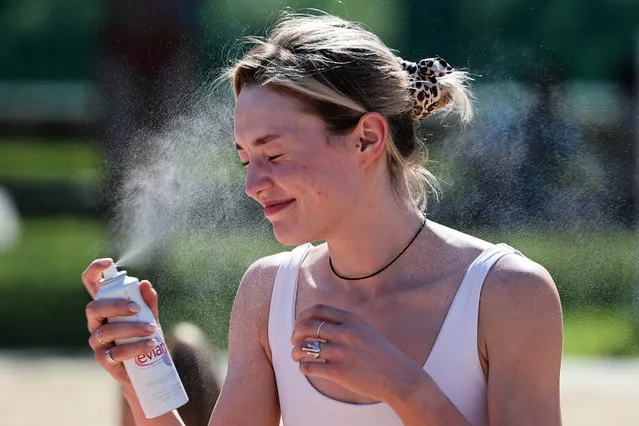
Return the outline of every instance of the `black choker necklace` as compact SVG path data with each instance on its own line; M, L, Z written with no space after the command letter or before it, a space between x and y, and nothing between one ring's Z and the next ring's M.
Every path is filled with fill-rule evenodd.
M334 275L342 279L352 281L367 279L379 274L393 264L411 245L420 233L424 226L427 220L424 217L422 223L413 237L410 241L400 253L386 265L377 271L371 274L365 276L359 277L347 277L339 274L334 268L329 254L329 264L330 268Z

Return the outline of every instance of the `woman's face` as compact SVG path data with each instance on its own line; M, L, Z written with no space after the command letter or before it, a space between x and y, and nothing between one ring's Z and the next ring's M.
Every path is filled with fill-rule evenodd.
M242 89L236 104L234 116L234 129L237 148L241 161L247 166L245 192L263 206L265 216L272 224L275 236L280 243L290 245L326 239L331 232L343 222L350 208L357 200L359 180L355 171L355 157L349 147L349 136L330 139L321 119L303 110L298 100L279 92L259 86L253 86Z

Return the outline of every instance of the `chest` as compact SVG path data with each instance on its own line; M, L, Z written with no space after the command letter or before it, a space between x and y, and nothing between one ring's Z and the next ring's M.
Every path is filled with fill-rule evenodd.
M464 274L455 274L450 276L426 283L409 286L405 289L389 293L379 297L365 298L351 293L327 289L308 276L299 278L295 312L296 317L304 310L316 304L324 304L356 314L379 332L394 346L416 363L423 366L426 362L433 348ZM316 390L333 399L356 404L364 404L376 402L330 380L307 376L308 380Z

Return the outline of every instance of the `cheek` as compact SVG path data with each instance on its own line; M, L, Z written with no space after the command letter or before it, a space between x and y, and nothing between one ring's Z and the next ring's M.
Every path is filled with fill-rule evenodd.
M328 189L328 183L323 180L321 176L315 176L310 179L309 188L312 193L315 197L321 201L325 201L328 197L329 192Z
M327 203L332 204L336 203L341 204L352 198L354 189L349 174L345 172L345 165L340 163L339 159L333 158L306 158L305 161L292 167L286 172L287 178L294 177L296 186L295 191L301 194L306 194L309 202L318 204L317 208L327 207Z
M300 178L299 183L301 191L312 196L314 198L322 200L328 197L328 182L326 182L322 174L309 172L312 168L306 166L300 167Z
M354 189L348 175L338 170L331 170L324 173L315 175L310 177L308 187L314 198L320 203L324 205L329 204L346 205L354 196Z
M333 192L332 190L335 186L335 180L330 178L335 175L334 171L321 165L313 166L314 165L308 166L303 166L301 171L306 178L307 191L319 200L324 201L329 197L329 191Z

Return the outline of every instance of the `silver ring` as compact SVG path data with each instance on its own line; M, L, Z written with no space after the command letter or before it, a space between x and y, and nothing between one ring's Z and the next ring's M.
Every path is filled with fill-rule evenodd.
M98 328L96 331L95 335L96 339L101 345L106 346L108 343L103 340L101 336L101 328Z
M109 364L114 365L119 363L119 361L115 360L111 355L111 349L113 348L110 348L106 350L104 355L106 359Z
M326 322L324 321L322 321L319 325L316 332L316 337L320 339L321 339L320 335L320 331L322 327Z
M309 356L311 356L315 359L319 359L321 350L320 343L322 342L316 341L312 341L310 342L306 342L305 346L302 349L302 351L307 352Z

